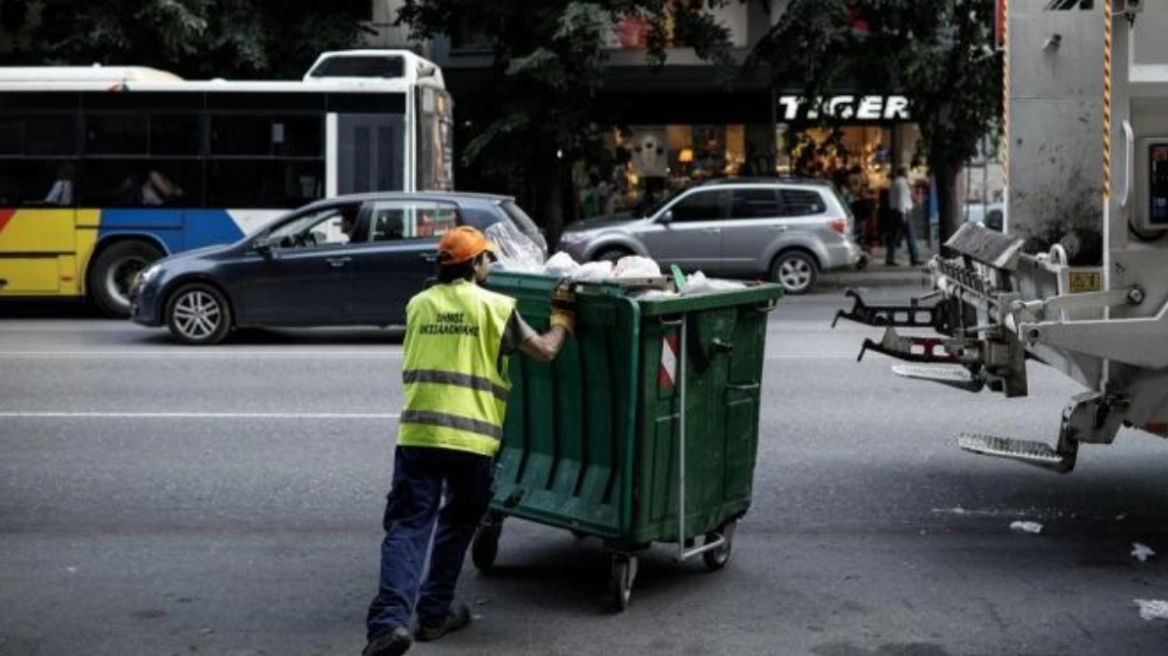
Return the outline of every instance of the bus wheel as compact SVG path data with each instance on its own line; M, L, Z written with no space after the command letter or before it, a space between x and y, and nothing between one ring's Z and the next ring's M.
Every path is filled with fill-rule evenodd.
M130 312L130 289L136 275L143 270L151 263L161 258L163 253L150 244L139 241L124 241L112 245L103 251L90 268L88 283L91 298L103 313L111 317L127 317Z
M207 345L219 343L227 335L232 323L231 310L225 296L216 287L203 283L192 283L183 286L174 292L166 303L165 316L169 330L174 338L180 342L193 345Z

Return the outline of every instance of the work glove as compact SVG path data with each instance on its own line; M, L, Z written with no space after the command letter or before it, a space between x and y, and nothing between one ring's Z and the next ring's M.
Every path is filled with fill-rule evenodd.
M553 290L551 295L550 326L562 326L569 334L574 334L575 324L576 293L569 281L563 280Z

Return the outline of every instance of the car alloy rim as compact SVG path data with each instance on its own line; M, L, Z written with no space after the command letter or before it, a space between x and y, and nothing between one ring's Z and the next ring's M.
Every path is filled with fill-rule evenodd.
M136 275L145 269L148 263L143 257L127 257L119 260L109 269L105 277L104 286L108 295L119 303L127 307L130 305L129 293Z
M779 273L779 278L784 287L794 290L799 290L807 286L810 280L811 273L809 265L801 259L797 258L792 258L781 262Z
M179 331L186 337L197 340L206 338L214 333L219 327L222 317L220 305L212 295L203 291L193 291L183 295L177 299L174 309L175 324Z

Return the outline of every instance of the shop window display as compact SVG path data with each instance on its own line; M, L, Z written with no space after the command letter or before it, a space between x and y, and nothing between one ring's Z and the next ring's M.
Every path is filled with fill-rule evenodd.
M615 132L611 138L617 162L611 180L614 208L618 211L648 207L666 195L706 179L737 176L745 173L748 151L744 125L659 125L655 126L635 126L625 133ZM766 145L755 149L766 151ZM768 174L764 171L751 174Z

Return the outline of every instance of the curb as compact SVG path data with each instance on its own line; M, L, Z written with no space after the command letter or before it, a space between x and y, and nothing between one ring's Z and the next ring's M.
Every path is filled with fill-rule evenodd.
M827 272L820 275L819 284L820 288L834 288L889 287L896 286L907 287L918 286L927 288L931 287L932 281L931 273L923 269L907 269L903 271L893 270Z

